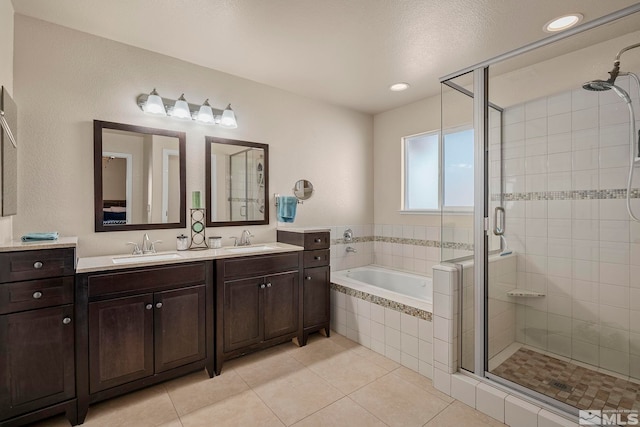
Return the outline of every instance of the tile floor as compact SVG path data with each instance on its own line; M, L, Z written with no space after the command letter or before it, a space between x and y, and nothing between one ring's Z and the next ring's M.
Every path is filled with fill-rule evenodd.
M436 390L428 379L332 331L331 339L315 334L310 337L307 346L300 348L289 342L270 349L226 362L219 377L209 378L205 372L199 372L91 406L83 426L136 426L188 427L203 426L346 426L438 426L503 426L499 422ZM69 426L62 416L34 424L39 427Z
M579 365L543 354L532 349L522 348L490 372L494 374L541 393L580 409L614 410L619 409L640 411L640 384L592 370Z

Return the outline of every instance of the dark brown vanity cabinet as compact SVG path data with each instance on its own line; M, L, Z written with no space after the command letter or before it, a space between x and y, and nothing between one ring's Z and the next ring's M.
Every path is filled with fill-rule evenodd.
M309 334L322 330L327 337L330 333L330 232L319 231L306 232L278 230L277 235L278 241L304 247L303 260L303 278L302 285L303 301L302 305L303 313L303 332L301 345L305 345Z
M224 360L300 337L301 316L300 307L300 276L301 252L216 260L217 293L216 302L216 372L220 373Z
M22 425L64 412L72 425L77 424L77 414L75 376L75 340L74 285L75 249L70 248L8 252L0 254L0 426Z
M213 267L211 262L199 262L172 266L150 267L129 270L81 274L81 304L86 311L87 342L80 346L79 375L79 417L83 420L89 404L206 367L213 377Z

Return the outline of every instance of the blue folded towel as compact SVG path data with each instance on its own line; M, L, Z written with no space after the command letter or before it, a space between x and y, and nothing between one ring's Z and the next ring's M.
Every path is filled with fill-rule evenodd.
M278 198L277 220L280 222L293 223L295 219L297 205L298 199L292 196L282 196Z
M24 242L34 241L57 240L59 236L57 232L37 232L35 233L28 233L22 236L21 239Z

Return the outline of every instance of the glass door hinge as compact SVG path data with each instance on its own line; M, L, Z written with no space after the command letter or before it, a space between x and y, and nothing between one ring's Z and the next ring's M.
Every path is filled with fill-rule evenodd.
M484 227L484 231L488 231L489 229L489 219L488 217L484 217L483 220Z

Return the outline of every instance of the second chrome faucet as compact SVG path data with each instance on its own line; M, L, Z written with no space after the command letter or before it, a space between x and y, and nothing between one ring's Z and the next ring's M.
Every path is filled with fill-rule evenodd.
M161 240L151 241L148 234L146 232L143 237L142 248L135 242L128 242L127 245L133 245L133 249L132 254L134 255L147 254L151 254L156 253L155 244L163 242Z

